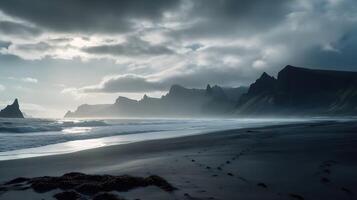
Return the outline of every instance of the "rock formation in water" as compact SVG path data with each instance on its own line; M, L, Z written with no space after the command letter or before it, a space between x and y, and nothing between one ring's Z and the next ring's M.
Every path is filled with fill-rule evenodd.
M14 99L16 100L11 105L7 105L5 108L0 111L0 117L3 118L24 118L24 116L19 107L18 99Z

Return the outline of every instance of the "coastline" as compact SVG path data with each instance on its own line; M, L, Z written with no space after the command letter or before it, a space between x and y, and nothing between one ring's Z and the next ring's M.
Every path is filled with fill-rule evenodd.
M258 118L256 119L204 119L184 120L180 119L164 120L159 120L159 123L152 119L137 119L129 123L125 119L114 121L117 119L105 120L101 121L93 120L68 121L69 125L59 125L56 127L50 127L56 132L50 131L42 131L44 126L48 125L46 121L42 123L37 122L34 132L26 133L19 133L16 131L23 131L21 127L17 128L15 123L11 133L0 134L1 136L5 136L0 142L0 161L5 160L64 154L96 148L114 145L118 145L144 141L151 140L164 139L203 134L225 130L248 128L254 127L255 128L270 125L276 125L301 123L309 121L305 119L281 119L277 118L267 119ZM61 124L61 120L56 120L52 122ZM32 122L27 120L24 124ZM98 123L103 126L97 127ZM317 119L315 121L324 121ZM81 127L84 125L90 127Z
M329 122L304 123L229 130L205 134L139 142L127 144L108 146L65 154L4 161L0 161L0 183L17 177L58 176L70 172L81 172L91 174L108 174L115 175L128 174L136 176L159 175L179 189L175 192L163 195L162 191L151 188L141 189L139 191L120 194L126 198L157 199L232 199L240 195L241 199L298 199L302 197L306 199L351 199L351 195L342 188L352 192L357 190L357 174L354 169L357 165L357 160L353 158L357 152L357 136L355 132L357 126L355 121L345 122L327 121ZM0 199L16 199L25 193L36 196L36 192L26 191L0 193ZM321 165L328 161L334 161L328 169Z

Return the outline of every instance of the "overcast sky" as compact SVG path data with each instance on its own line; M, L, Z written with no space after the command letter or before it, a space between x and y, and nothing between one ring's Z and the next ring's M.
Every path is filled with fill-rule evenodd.
M39 117L62 117L67 110L72 110L82 103L113 103L118 95L139 98L145 93L154 96L161 96L173 84L180 84L187 87L203 87L207 84L218 84L224 86L233 86L248 85L265 71L274 75L287 64L313 68L347 70L357 71L357 2L353 0L174 0L45 0L10 0L0 2L0 105L7 104L17 96L25 113Z

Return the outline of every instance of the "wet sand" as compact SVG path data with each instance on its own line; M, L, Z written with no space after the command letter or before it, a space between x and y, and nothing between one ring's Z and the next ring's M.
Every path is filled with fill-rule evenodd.
M0 161L0 184L18 177L59 176L71 172L80 172L90 174L128 175L142 177L157 175L163 178L178 190L168 192L155 186L141 187L124 192L112 192L126 199L154 200L159 199L219 199L223 200L250 199L337 199L341 200L356 199L357 187L357 122L324 122L297 124L223 131L208 134L169 139L157 140L105 147L67 154L6 161ZM0 192L0 199L53 199L54 194L61 192L60 189L39 193L30 188L25 190L11 190ZM93 199L89 194L88 199Z

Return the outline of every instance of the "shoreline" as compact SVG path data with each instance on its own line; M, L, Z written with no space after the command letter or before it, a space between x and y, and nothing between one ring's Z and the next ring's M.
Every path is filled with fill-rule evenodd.
M164 178L179 190L169 194L152 188L141 189L119 194L130 199L134 198L149 199L234 199L237 195L245 199L296 199L300 196L309 199L349 199L348 191L343 192L341 188L345 188L349 191L357 191L357 175L355 169L357 162L354 158L357 152L357 136L354 131L357 126L355 121L345 122L328 121L326 122L317 122L279 125L223 131L198 135L156 140L145 141L127 144L108 146L65 154L4 161L0 161L0 183L18 177L58 176L71 172L79 172L91 174L105 174L118 175L127 174L138 176L158 175ZM0 193L0 199L16 199L20 195L24 195L24 191ZM329 160L336 161L327 169L320 169L320 165ZM37 197L37 192L25 192ZM327 170L332 174L325 174L323 170ZM320 180L329 180L325 184Z
M238 126L236 125L229 124L230 127L210 128L192 129L188 129L145 131L139 131L136 133L122 134L92 138L75 140L71 140L64 142L49 144L41 146L30 147L26 148L0 152L0 161L20 159L36 157L56 155L72 153L91 149L100 148L108 146L128 144L138 142L153 140L166 139L213 133L220 132L227 130L237 130L247 128L255 128L267 126L273 126L271 125L263 124L268 122L259 120L254 124L244 123L244 120L238 122ZM303 123L308 123L306 120L298 119L285 121L280 119L281 120L271 121L272 124L277 125L283 125ZM309 123L313 123L326 121L331 119L311 119L315 121ZM252 119L245 119L249 121Z

